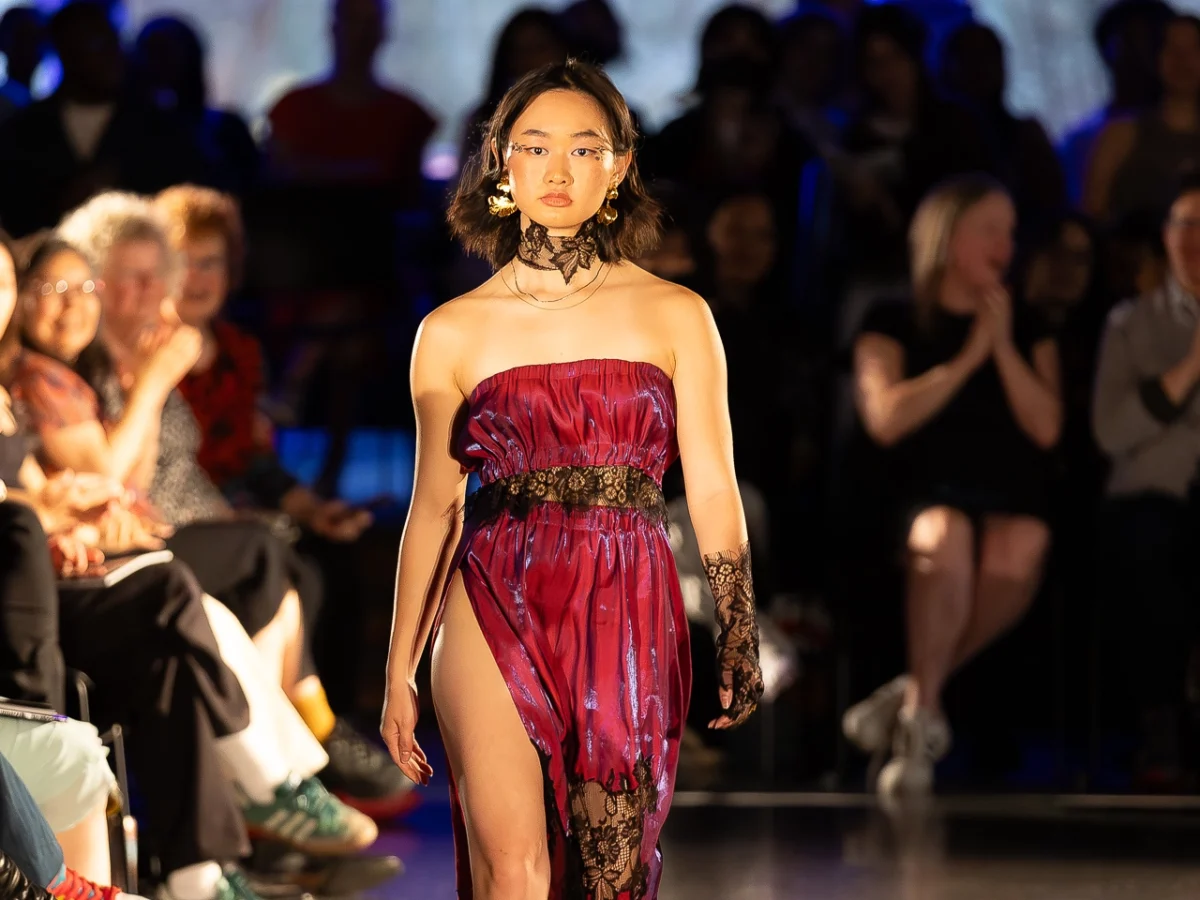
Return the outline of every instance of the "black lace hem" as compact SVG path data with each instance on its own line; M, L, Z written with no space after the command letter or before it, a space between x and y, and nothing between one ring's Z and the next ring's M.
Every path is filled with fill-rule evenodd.
M495 480L482 487L465 501L465 520L477 522L488 521L506 512L522 519L538 506L549 503L574 511L603 507L638 510L654 522L666 521L666 503L660 487L650 475L633 466L561 466L520 473Z

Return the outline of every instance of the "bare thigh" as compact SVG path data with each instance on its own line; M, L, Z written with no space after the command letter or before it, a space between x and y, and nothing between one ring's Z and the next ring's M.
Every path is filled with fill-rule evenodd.
M506 684L486 642L457 572L452 579L432 657L432 690L440 728L463 811L470 850L473 879L494 879L501 873L524 872L539 881L549 879L542 766L539 757L524 728Z

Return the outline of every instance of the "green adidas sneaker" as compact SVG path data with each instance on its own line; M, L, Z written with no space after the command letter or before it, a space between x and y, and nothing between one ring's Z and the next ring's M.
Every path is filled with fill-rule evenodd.
M359 852L371 846L378 837L378 829L374 821L333 797L316 778L292 779L277 788L274 801L269 804L258 804L243 795L243 813L249 834L254 838L280 842L309 855L338 855Z

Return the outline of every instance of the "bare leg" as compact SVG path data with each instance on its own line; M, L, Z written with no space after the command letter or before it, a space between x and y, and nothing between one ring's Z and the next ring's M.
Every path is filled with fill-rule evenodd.
M955 668L963 665L1013 626L1023 617L1035 595L1040 581L1043 565L1050 542L1050 531L1044 523L1031 517L994 516L988 518L983 529L975 596L970 620L962 636L955 655Z
M293 590L289 590L272 620L252 637L267 670L278 678L278 682L286 692L295 686L299 665L299 645L303 638L302 613L298 594Z
M65 865L87 879L101 885L112 884L109 838L105 803L97 807L83 820L69 830L56 835L63 852Z
M908 542L909 557L907 599L907 629L910 678L904 709L911 711L923 708L932 711L939 710L942 689L953 667L957 650L971 615L973 554L973 530L969 519L959 511L944 507L934 507L919 513L910 530Z
M542 769L538 755L527 734L462 585L461 576L455 575L447 598L445 612L432 657L433 694L448 758L465 819L473 893L476 900L547 900L550 884L550 866L546 837L547 830Z

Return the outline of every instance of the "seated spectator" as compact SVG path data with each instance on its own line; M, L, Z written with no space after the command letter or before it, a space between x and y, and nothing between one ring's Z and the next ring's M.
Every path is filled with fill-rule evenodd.
M951 675L1015 624L1033 601L1050 538L1047 517L1048 452L1058 441L1062 418L1057 351L1053 340L1012 303L1003 281L1012 258L1016 219L1012 200L998 183L982 176L964 176L937 187L919 206L911 230L913 301L880 305L870 313L854 348L854 378L863 430L877 443L889 449L907 515L907 645L909 670L848 711L842 724L848 738L867 752L886 752L890 740L893 757L878 776L881 793L929 791L935 762L949 750L951 732L941 709L941 692Z
M125 66L119 36L104 5L88 0L72 0L53 16L49 27L52 44L62 63L62 82L54 94L13 115L0 129L0 219L9 232L20 237L55 224L64 213L101 190L119 188L153 192L182 181L203 179L202 161L190 135L177 118L146 109L122 94Z
M284 96L269 113L271 132L267 147L268 163L272 175L280 180L313 183L348 183L394 188L402 205L416 206L421 194L421 165L424 146L436 129L436 122L414 99L381 85L373 71L377 54L386 37L387 4L381 0L335 0L333 7L333 71L325 80L295 89ZM183 183L189 179L177 179L172 183Z
M0 86L0 123L8 119L17 111L26 107L32 103L32 82L36 71L45 57L47 51L45 25L41 12L34 5L15 5L8 8L0 18L0 52L5 58L5 80Z
M97 729L92 725L77 721L41 722L0 716L0 755L7 759L24 783L54 832L63 853L67 867L94 884L112 884L111 862L107 816L109 808L119 799L119 789Z
M862 107L843 133L844 157L833 170L842 190L848 233L845 244L853 250L848 262L857 277L888 282L902 278L907 270L906 229L917 204L932 187L953 174L993 170L994 159L973 116L961 106L939 98L924 64L926 30L916 15L895 3L866 7L858 19L854 40L854 75L862 97Z
M298 524L331 541L354 542L372 521L368 511L352 510L343 502L322 500L282 467L273 450L270 424L259 414L257 405L265 391L262 351L256 339L219 317L230 292L237 284L245 254L244 234L238 209L232 198L210 190L188 186L168 189L155 202L167 225L173 249L182 256L186 268L177 308L183 324L197 329L203 339L199 358L178 386L200 425L201 441L196 460L231 503L263 509L280 510Z
M1104 222L1112 222L1132 213L1148 211L1160 214L1169 202L1173 189L1181 177L1200 169L1200 17L1177 15L1166 23L1157 57L1158 100L1155 104L1123 118L1111 120L1100 133L1086 169L1083 206L1088 213Z
M504 24L494 43L486 94L482 102L468 115L464 125L459 161L463 167L469 158L478 154L486 126L504 94L523 76L545 65L564 62L568 54L568 40L559 17L542 8L526 8L517 12Z
M256 340L218 317L240 272L244 253L241 221L234 200L217 192L191 187L168 189L156 202L166 221L173 246L187 263L178 309L183 322L200 330L204 344L199 359L179 386L203 433L196 461L234 505L283 512L305 531L297 550L324 568L325 583L338 589L337 616L333 621L306 621L306 626L313 635L330 637L326 644L337 656L330 660L353 674L357 669L341 657L344 645L358 638L352 626L363 623L354 613L358 568L337 545L352 545L372 521L369 512L354 509L339 500L324 500L282 468L270 441L270 427L256 409L265 387L261 351ZM398 771L389 766L367 784L342 783L331 771L326 780L358 807L382 818L401 813L414 799ZM343 725L335 727L333 755L339 755L343 738L354 743Z
M259 151L246 123L238 113L209 107L206 77L206 49L194 28L182 19L167 16L153 19L144 25L136 40L131 59L131 84L134 92L144 106L177 116L192 132L192 138L205 162L205 183L243 196L257 184L261 167Z
M1065 181L1059 160L1041 124L1034 117L1017 117L1008 108L1005 98L1007 79L1004 47L997 32L985 25L970 23L959 27L947 39L942 49L941 80L948 93L975 113L982 125L986 140L996 157L998 174L1013 194L1023 228L1035 226L1061 211L1065 204Z
M1060 149L1067 181L1069 202L1074 206L1082 204L1085 188L1085 173L1098 136L1110 122L1138 115L1156 101L1156 59L1161 40L1161 28L1175 13L1164 0L1114 0L1101 11L1094 24L1093 37L1097 52L1108 73L1111 92L1106 103L1071 131L1062 142Z
M1125 713L1141 711L1142 742L1136 768L1143 785L1173 784L1183 762L1179 742L1188 657L1199 634L1196 598L1200 582L1194 546L1198 535L1197 477L1200 464L1200 327L1200 181L1193 176L1179 187L1163 230L1170 272L1164 285L1116 307L1108 318L1100 353L1093 407L1093 425L1097 441L1111 461L1100 548L1107 588L1103 593L1105 650L1117 683L1106 684L1105 707Z
M84 879L70 869L64 860L64 853L44 816L19 775L4 756L0 754L0 882L5 900L49 900L53 897L63 900L73 900L77 897L101 897L111 900L124 896L134 900L141 899L112 887L102 887Z
M9 499L0 503L0 566L5 574L0 592L0 683L10 698L61 705L63 660L89 674L100 690L93 709L102 724L120 721L131 729L130 760L144 793L146 815L143 842L150 855L158 859L170 893L182 900L254 900L241 875L224 876L219 863L233 863L248 852L243 815L276 837L295 841L301 833L279 827L286 821L308 821L308 849L361 849L375 837L370 824L339 805L307 771L294 780L295 739L281 747L273 731L247 716L247 697L234 673L224 664L192 574L179 562L147 567L106 588L71 579L89 573L103 558L85 538L96 512L115 498L106 485L46 478L27 452L29 442L20 427L21 407L11 408L7 391L0 391L0 480ZM0 256L0 375L6 383L11 374L18 305L12 257L6 249ZM240 803L225 780L223 768L231 772L243 791Z
M31 311L23 332L36 351L21 356L19 382L41 441L41 456L52 470L98 471L122 481L141 473L131 486L142 490L149 504L144 511L156 527L169 526L168 548L194 572L204 589L231 609L254 638L294 705L330 754L330 764L321 776L356 802L412 803L411 785L388 760L385 752L335 715L329 705L311 650L323 590L314 569L258 521L232 519L232 509L195 460L201 435L186 402L173 388L199 357L199 333L178 321L173 304L165 304L166 285L177 280L177 259L148 200L103 194L65 220L60 230L87 247L86 255L60 242L48 241L32 258L22 287ZM62 295L44 288L63 285ZM100 332L101 305L106 315Z

